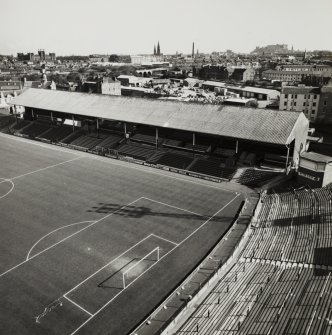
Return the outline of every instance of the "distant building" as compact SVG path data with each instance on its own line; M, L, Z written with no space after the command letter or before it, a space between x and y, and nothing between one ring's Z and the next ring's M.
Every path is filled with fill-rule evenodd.
M151 78L139 77L128 75L121 75L117 77L117 80L120 81L121 85L121 86L140 87L147 83L151 82Z
M154 63L163 62L164 60L164 56L162 55L132 55L131 58L131 63L135 65L149 64Z
M28 54L21 53L17 53L17 57L18 61L32 61L34 60L33 57L34 54L32 53L26 53Z
M20 93L22 89L22 85L21 81L14 81L8 80L10 81L0 81L0 93L4 93L5 95L10 94L14 94L14 92L19 93Z
M279 53L285 54L290 52L288 49L288 48L287 44L276 44L274 45L268 45L264 47L261 47L257 46L254 51L251 52L251 54L262 56L265 55L273 55Z
M56 54L54 53L49 53L49 57L51 61L55 61L56 59Z
M305 74L306 73L301 72L285 71L280 71L274 70L270 69L272 70L267 70L262 72L262 76L261 74L262 79L274 80L279 81L292 81L301 82Z
M0 92L0 112L8 114L7 113L13 114L14 107L9 105L9 104L16 95L16 91L14 95L7 93L8 94L4 94L4 92Z
M306 78L310 77L325 78L332 78L332 67L325 65L278 65L275 70L269 70L262 72L262 78L272 80L287 81L291 81L302 82Z
M156 78L158 79L152 79L151 82L152 87L168 87L170 85L171 81L170 79L160 79Z
M295 86L287 86L283 87L280 98L279 110L287 110L302 111L307 117L311 122L332 124L332 80L330 80L329 84L321 87Z
M325 86L321 87L320 93L321 95L319 102L319 113L317 117L317 121L322 122L331 123L332 125L332 80L330 80L329 84Z
M222 95L226 95L228 91L229 92L236 94L240 97L251 99L255 99L261 101L271 101L278 100L280 96L279 91L271 89L247 86L243 87L239 86L233 86L222 82L212 81L204 81L202 84L203 89L207 89L215 92Z
M232 79L236 81L244 81L242 82L249 81L253 81L255 77L255 70L252 68L235 68L231 74L230 77L230 79Z
M42 73L41 78L40 80L34 81L27 81L24 77L23 88L40 88L47 89L56 90L56 85L54 81L48 81L45 73Z
M319 87L293 86L284 86L281 93L279 107L280 110L303 112L309 120L309 121L314 122L316 121L319 114L320 92Z
M39 49L38 52L39 58L40 56L40 61L45 61L45 50L41 49Z
M202 83L202 88L205 89L216 92L216 93L224 93L226 88L226 83L216 81L212 81L208 80ZM221 94L223 95L225 94Z
M301 154L299 164L297 180L300 184L305 185L309 185L313 188L323 187L328 184L332 182L332 152L329 156L318 153L312 152L306 152Z
M183 86L186 87L190 88L199 87L202 85L203 81L204 80L195 79L197 78L191 78L189 77L183 80Z
M244 98L240 98L233 97L229 98L228 98L224 100L223 99L223 104L228 105L233 105L238 106L249 107L251 106L257 102L256 99L250 98L248 99Z
M306 64L296 65L290 64L287 64L283 65L277 65L275 69L275 70L279 71L283 71L296 72L306 73L309 75L311 75L323 77L332 77L332 67L327 65L310 65Z
M112 78L103 78L103 80L101 84L101 92L102 94L113 95L121 95L121 82L117 80L113 80Z
M253 98L262 101L269 101L278 100L280 96L280 92L276 90L263 88L246 86L247 87L227 86L227 90L230 92L236 93L245 98Z
M7 113L9 113L8 112L12 114L14 111L14 107L9 105L10 101L15 97L22 92L23 87L21 81L14 81L11 80L7 81L0 81L0 111Z
M17 60L20 61L41 62L48 61L55 61L56 59L56 54L54 53L49 53L49 55L46 55L45 51L41 49L39 51L38 49L38 54L30 53L25 54L23 53L17 53Z
M227 80L229 75L229 74L226 67L225 66L217 65L204 65L198 70L198 74L199 78L207 80L213 79L220 80Z
M108 60L108 59L104 58L104 57L92 55L93 56L89 56L89 61L93 63L102 62L104 62L105 59Z
M161 53L159 41L158 40L156 55L159 56L161 55Z

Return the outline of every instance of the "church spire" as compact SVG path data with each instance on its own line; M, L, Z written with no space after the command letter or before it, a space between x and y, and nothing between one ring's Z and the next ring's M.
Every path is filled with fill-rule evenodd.
M194 49L195 51L195 46L193 41L192 48L192 58L194 58L194 54L195 52Z
M160 55L160 45L158 40L157 49L157 55Z
M152 54L156 55L156 46L154 44L154 53Z

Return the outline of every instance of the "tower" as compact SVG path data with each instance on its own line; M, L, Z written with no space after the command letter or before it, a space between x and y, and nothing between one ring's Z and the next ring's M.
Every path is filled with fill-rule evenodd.
M45 61L45 51L43 49L39 49L38 52L39 56L41 61Z
M156 55L156 46L154 44L154 53L152 54Z
M194 49L195 51L194 47L195 49L194 43L193 41L192 48L192 58L194 58Z
M160 53L160 45L158 40L157 49L157 54L159 57Z

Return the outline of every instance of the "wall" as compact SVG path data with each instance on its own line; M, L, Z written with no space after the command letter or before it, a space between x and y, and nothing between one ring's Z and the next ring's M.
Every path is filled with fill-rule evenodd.
M310 121L313 122L316 120L318 113L320 101L320 94L298 94L295 86L293 94L287 94L287 99L285 94L283 92L280 96L279 109L282 110L294 111L303 112Z
M113 95L121 95L121 84L118 80L117 82L112 82L110 83L106 82L102 83L101 88L101 92L102 94Z
M255 77L255 70L251 68L248 68L243 74L243 81L253 81Z
M308 185L313 188L318 188L323 186L324 172L308 169L301 166L300 166L298 170L297 181L299 184L304 185ZM303 158L301 158L302 162Z
M299 165L300 153L304 151L305 149L306 144L308 135L309 126L309 122L303 113L301 113L298 118L298 119L295 124L287 143L291 144L290 143L295 139L295 143L293 157L293 163L296 168Z
M326 163L325 173L323 181L323 185L321 186L325 186L331 183L332 183L332 156L331 158L331 162L327 164Z
M317 121L321 122L325 122L332 123L332 83L330 84L322 87L321 90L321 96L319 104L319 112L318 116Z

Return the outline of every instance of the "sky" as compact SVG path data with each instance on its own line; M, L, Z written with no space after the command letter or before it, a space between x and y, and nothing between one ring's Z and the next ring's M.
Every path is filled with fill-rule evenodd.
M0 0L0 54L15 54L19 52L32 52L37 53L38 49L45 49L46 53L53 52L59 55L120 54L146 54L153 53L153 47L159 40L162 54L172 54L176 52L191 53L192 43L195 42L195 48L202 52L223 51L230 49L236 52L250 52L257 46L272 44L288 44L290 49L293 44L295 50L332 50L332 0L181 0L27 0Z

